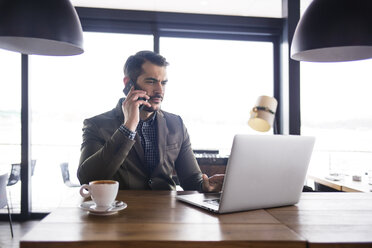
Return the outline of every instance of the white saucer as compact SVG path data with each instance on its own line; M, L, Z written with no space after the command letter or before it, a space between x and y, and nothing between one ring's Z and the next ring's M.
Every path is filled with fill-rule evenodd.
M121 210L125 209L127 206L127 204L123 202L119 201L115 201L113 204L113 206L109 208L101 209L96 208L96 204L92 201L87 201L82 203L78 206L83 210L87 211L91 214L96 215L111 215L116 213Z

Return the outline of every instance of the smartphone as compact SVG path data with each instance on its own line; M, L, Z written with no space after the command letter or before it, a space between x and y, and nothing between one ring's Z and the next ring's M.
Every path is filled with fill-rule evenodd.
M134 81L130 79L128 83L126 85L123 91L123 92L126 96L130 93L129 92L134 85L134 88L137 90L141 90L141 89ZM138 100L142 100L147 101L147 99L142 97L141 97L139 98L138 99Z
M126 96L127 96L130 90L134 84L135 84L133 80L130 79L128 83L126 85L123 91Z

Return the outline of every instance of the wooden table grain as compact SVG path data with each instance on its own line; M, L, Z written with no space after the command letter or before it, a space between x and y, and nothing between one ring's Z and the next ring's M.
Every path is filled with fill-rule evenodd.
M128 207L114 215L108 216L98 216L92 215L76 207L56 209L20 240L20 248L36 247L40 248L47 247L51 248L56 247L146 247L229 247L306 247L306 240L297 234L285 225L280 223L277 219L264 210L259 210L220 215L214 214L178 201L174 198L178 194L174 191L119 191L117 199L127 203Z
M372 194L368 193L303 193L299 203L293 206L278 208L268 209L267 212L301 236L307 240L309 248L327 247L332 248L340 247L345 248L368 247L372 247Z
M372 247L372 194L354 193L303 193L300 202L296 205L278 208L265 209L220 215L211 213L175 200L176 191L120 191L117 198L127 203L128 207L114 215L108 216L94 216L78 208L82 200L77 198L76 205L69 208L58 208L45 218L21 239L20 248L86 247L174 247L285 247Z

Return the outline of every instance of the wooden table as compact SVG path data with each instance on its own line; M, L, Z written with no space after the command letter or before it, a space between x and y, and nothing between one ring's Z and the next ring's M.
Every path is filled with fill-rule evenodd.
M178 201L174 198L177 192L165 191L120 191L116 199L124 201L128 204L128 208L112 216L94 216L76 207L56 209L21 239L20 248L36 247L40 248L47 247L147 247L241 247L317 247L344 245L342 247L372 247L372 195L357 193L303 193L300 203L293 206L220 215L210 213ZM76 206L82 201L78 199Z
M346 193L340 192L338 193L303 193L300 202L293 206L278 208L268 209L267 212L308 241L308 248L314 248L322 247L333 248L340 247L344 248L349 247L372 247L372 194L368 193Z

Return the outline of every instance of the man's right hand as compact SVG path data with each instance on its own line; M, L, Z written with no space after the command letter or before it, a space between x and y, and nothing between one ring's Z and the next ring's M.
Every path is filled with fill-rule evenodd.
M140 119L140 111L139 107L142 105L147 105L145 106L151 107L150 103L144 100L139 100L139 98L145 98L147 101L150 97L147 95L146 91L140 90L135 90L133 86L128 94L126 98L122 103L122 109L124 116L124 126L133 132L135 132Z
M222 189L224 178L225 174L216 174L210 177L209 178L206 174L202 174L203 183L202 184L202 188L203 192L220 192Z

